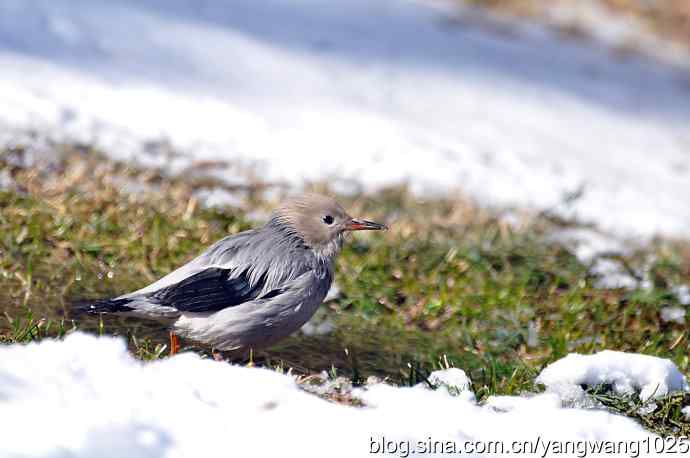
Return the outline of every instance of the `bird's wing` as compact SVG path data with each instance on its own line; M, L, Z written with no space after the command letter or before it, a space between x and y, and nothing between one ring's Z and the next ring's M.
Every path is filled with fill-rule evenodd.
M148 301L166 307L172 307L182 312L212 312L250 301L258 298L265 286L265 275L252 285L246 271L236 275L232 275L232 270L214 267L205 269L177 283L165 287L146 296ZM271 294L269 292L263 296Z
M206 270L212 267L227 269L235 268L237 263L233 262L235 255L245 249L248 240L255 231L250 230L230 236L224 238L216 242L195 258L151 284L136 291L125 294L115 299L132 299L145 296L181 282ZM219 254L223 255L222 259Z
M145 305L183 312L213 312L257 299L273 297L279 293L274 291L287 281L298 277L307 271L311 270L313 266L305 249L285 249L274 237L263 236L255 229L222 239L210 247L198 257L150 285L137 291L115 298L139 302Z

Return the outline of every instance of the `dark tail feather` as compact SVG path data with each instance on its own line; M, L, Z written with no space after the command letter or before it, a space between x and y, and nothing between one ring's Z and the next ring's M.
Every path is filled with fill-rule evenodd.
M107 300L87 301L79 301L73 304L72 310L76 315L81 314L92 314L113 313L128 312L134 310L133 308L126 305L131 302L131 299L105 299Z

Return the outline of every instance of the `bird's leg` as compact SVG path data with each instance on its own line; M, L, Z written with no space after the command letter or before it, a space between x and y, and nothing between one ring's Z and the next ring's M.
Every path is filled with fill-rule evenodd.
M179 338L174 333L172 330L169 334L170 338L170 353L169 351L170 356L177 354L180 348Z

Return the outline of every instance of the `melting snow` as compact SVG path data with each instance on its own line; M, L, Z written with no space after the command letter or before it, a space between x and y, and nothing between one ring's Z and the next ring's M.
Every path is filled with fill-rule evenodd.
M11 143L20 130L36 128L60 137L96 142L120 157L181 168L199 159L227 159L253 164L264 179L294 183L337 176L373 187L407 181L419 192L445 192L461 189L487 205L528 206L594 223L617 236L690 235L690 209L686 197L690 182L690 87L678 71L633 58L621 59L582 43L563 41L539 29L516 33L482 29L470 14L459 18L417 3L393 0L303 1L276 0L254 1L113 0L108 2L65 0L3 0L0 9L0 136ZM121 340L74 334L61 341L0 348L0 455L42 457L244 456L248 455L365 456L384 437L396 443L409 440L485 440L584 439L639 440L649 435L631 420L602 411L562 407L563 402L582 392L580 385L608 383L624 394L638 389L643 399L689 388L670 360L607 351L592 356L571 355L545 369L538 379L550 392L532 397L492 397L484 406L475 403L466 374L454 370L434 376L452 389L397 388L381 383L356 392L367 408L353 408L326 402L299 389L292 378L269 371L219 364L188 353L147 365L131 358ZM146 154L152 142L165 139L188 155L178 159ZM225 197L211 194L205 198L215 203ZM687 297L687 289L677 291L682 303Z
M249 456L259 455L304 456L367 456L385 440L399 445L419 441L502 441L508 448L513 441L558 440L590 440L637 441L650 436L632 420L599 410L564 408L555 392L528 398L503 396L490 399L486 406L478 405L472 396L461 395L469 391L470 381L459 368L435 373L434 379L461 389L460 395L445 389L399 388L381 383L353 392L367 406L358 408L328 402L299 389L293 378L266 369L248 368L203 359L192 353L146 364L132 358L121 339L88 335L76 332L59 341L0 347L0 428L3 432L0 456L54 457ZM608 380L608 366L620 367L632 362L640 366L640 373L629 373L628 386L643 386L646 391L650 383L663 381L667 390L685 388L673 365L653 357L608 353L607 364L589 365L587 380ZM553 375L559 362L544 372ZM573 358L563 360L570 367ZM643 369L653 375L642 375Z
M662 397L677 391L690 391L687 381L672 361L647 355L635 354L607 350L592 355L570 354L546 367L538 377L536 381L545 385L551 391L561 394L568 392L567 397L572 397L574 392L576 395L582 391L581 385L592 387L603 384L611 385L615 392L622 394L631 394L638 392L642 400Z
M431 373L428 378L429 382L438 388L442 388L452 395L459 396L468 400L474 400L475 396L471 389L471 381L462 369L456 368L448 368L448 369L436 371ZM425 387L426 383L421 383L419 387Z
M686 285L680 285L673 289L677 297L679 302L683 305L690 305L690 287Z
M593 222L617 235L648 236L658 233L689 236L690 212L686 196L690 183L690 91L685 74L647 59L625 58L583 42L566 41L542 29L492 28L470 11L458 16L453 8L429 8L427 4L397 0L298 1L292 0L237 0L192 2L180 0L114 0L106 2L63 0L4 0L0 5L0 118L3 137L10 142L14 129L37 128L57 136L95 142L121 157L182 167L194 160L224 159L253 164L264 179L294 183L335 176L373 187L407 181L419 192L444 192L460 189L488 205L532 207ZM190 155L186 159L149 156L145 150L161 138Z
M665 307L661 309L661 319L665 322L674 322L680 324L684 324L685 320L686 310L681 307Z

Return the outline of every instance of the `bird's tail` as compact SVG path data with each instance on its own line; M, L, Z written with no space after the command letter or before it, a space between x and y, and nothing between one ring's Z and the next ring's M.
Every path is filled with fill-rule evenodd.
M72 308L72 312L77 315L82 314L102 314L104 313L109 314L133 311L133 308L125 305L133 301L130 299L122 298L124 299L109 299L93 301L79 301L73 304Z

